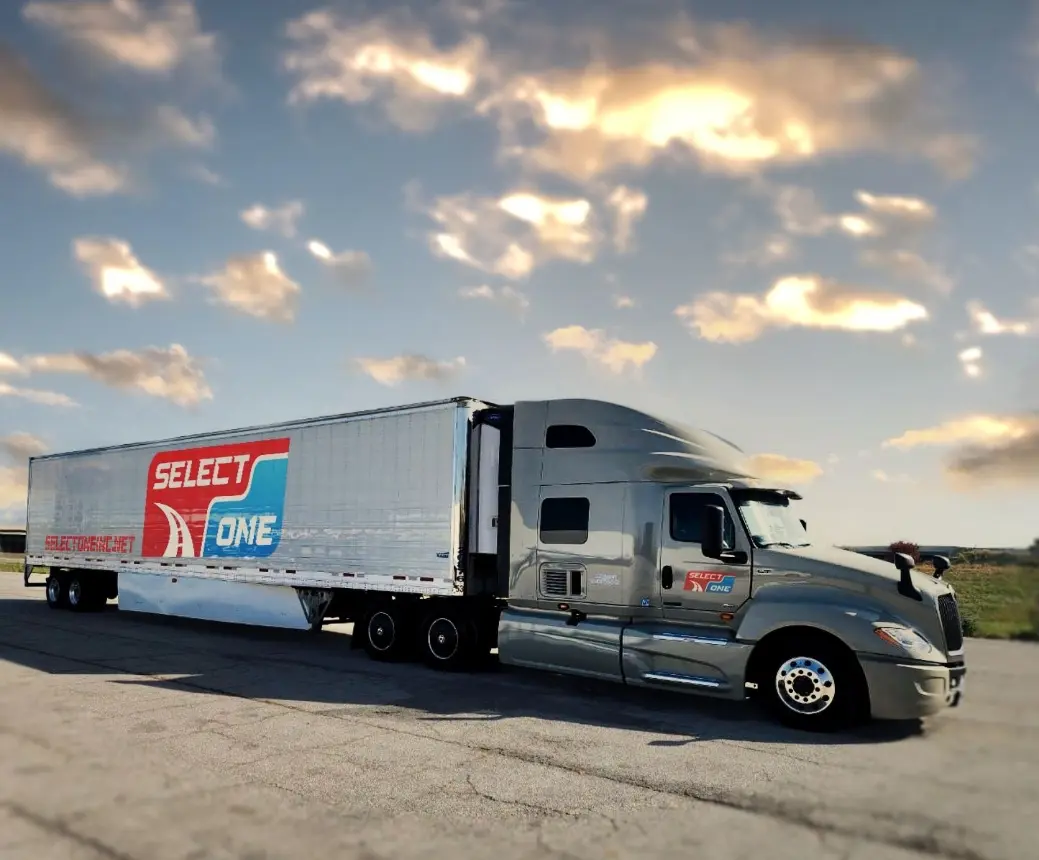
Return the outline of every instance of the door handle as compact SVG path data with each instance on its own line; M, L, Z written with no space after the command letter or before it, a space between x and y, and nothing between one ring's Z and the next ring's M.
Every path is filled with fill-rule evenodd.
M661 571L661 585L663 589L671 589L673 584L673 571L671 565L665 565Z

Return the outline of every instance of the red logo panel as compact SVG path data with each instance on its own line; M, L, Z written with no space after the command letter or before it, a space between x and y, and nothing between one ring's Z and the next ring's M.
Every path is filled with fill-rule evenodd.
M286 456L289 450L289 438L280 438L249 442L243 442L162 452L154 457L149 467L143 530L141 557L202 556L209 512L213 501L242 497L249 490L255 462L261 457Z

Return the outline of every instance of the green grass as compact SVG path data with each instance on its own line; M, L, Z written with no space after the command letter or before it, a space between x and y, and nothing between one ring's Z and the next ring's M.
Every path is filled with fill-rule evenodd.
M961 615L968 626L973 625L974 629L969 631L971 635L988 638L1022 638L1039 639L1039 564L956 564L945 576L957 592ZM920 570L930 570L925 565Z
M956 590L968 635L989 638L1039 639L1039 564L955 564L945 576ZM24 563L18 557L0 557L0 572L22 573ZM920 565L921 572L932 573L932 568L928 565Z

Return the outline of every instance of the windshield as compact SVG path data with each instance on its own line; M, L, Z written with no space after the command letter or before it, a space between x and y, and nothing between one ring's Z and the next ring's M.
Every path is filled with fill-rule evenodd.
M790 506L790 499L778 493L770 492L745 492L732 493L740 514L755 546L762 548L775 546L786 547L803 547L809 545L804 527Z

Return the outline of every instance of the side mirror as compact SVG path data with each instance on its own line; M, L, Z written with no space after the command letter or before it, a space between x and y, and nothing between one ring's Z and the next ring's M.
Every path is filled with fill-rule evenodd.
M714 505L704 507L703 531L701 545L701 551L706 558L721 559L724 549L724 526L725 514L722 507Z
M934 579L938 580L942 579L946 571L950 568L951 564L950 560L946 556L935 555L933 558L933 563L935 570Z
M899 593L906 597L922 602L922 595L916 587L912 580L911 571L915 566L915 562L911 555L895 552L893 562L900 572L900 579L898 587Z
M800 519L799 521L805 531L807 531L807 524L805 519Z

